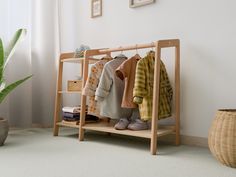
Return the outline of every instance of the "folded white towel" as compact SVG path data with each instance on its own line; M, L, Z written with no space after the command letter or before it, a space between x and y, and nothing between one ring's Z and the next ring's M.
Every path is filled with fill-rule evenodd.
M79 113L81 109L80 107L63 107L62 110L64 112L75 113Z

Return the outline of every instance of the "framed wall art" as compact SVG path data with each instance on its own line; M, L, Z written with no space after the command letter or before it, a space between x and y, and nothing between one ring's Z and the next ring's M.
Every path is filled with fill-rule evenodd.
M155 0L130 0L130 2L129 6L132 8L138 7L150 4L155 2Z
M93 18L97 17L102 16L102 0L91 0L91 18Z

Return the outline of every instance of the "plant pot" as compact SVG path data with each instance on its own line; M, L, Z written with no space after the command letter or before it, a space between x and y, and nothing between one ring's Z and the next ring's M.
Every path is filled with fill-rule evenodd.
M7 137L9 129L8 121L6 119L0 118L0 145L1 147L4 143Z
M236 110L230 109L226 109L222 110L218 110L209 132L208 142L210 150L217 160L221 162L223 164L232 167L236 168Z

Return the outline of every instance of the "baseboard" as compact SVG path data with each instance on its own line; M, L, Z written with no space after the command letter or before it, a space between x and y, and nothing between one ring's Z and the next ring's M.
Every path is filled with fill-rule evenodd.
M208 147L208 138L199 137L191 136L181 135L181 143L187 145L199 146L204 147Z
M12 126L11 125L10 130L20 130L24 129L37 128L53 128L53 126L49 125L34 124L33 124L29 127L16 127Z
M32 124L32 126L30 127L35 128L52 128L54 127L50 125L46 125L36 124Z
M193 136L181 135L180 138L181 144L195 146L204 147L208 147L208 138L197 137ZM175 136L174 134L172 135L167 135L159 138L159 141L167 143L171 143L175 142Z

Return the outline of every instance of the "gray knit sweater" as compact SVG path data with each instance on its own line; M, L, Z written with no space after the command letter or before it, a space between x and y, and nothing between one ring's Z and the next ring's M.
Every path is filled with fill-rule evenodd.
M103 69L99 84L95 94L95 100L99 101L101 106L100 113L101 116L109 117L113 119L127 118L131 116L132 112L131 109L125 108L121 108L121 104L123 95L124 87L124 81L123 81L116 76L115 72L116 68L122 64L126 59L127 58L121 57L116 57L116 58L109 62L105 64L104 68Z

